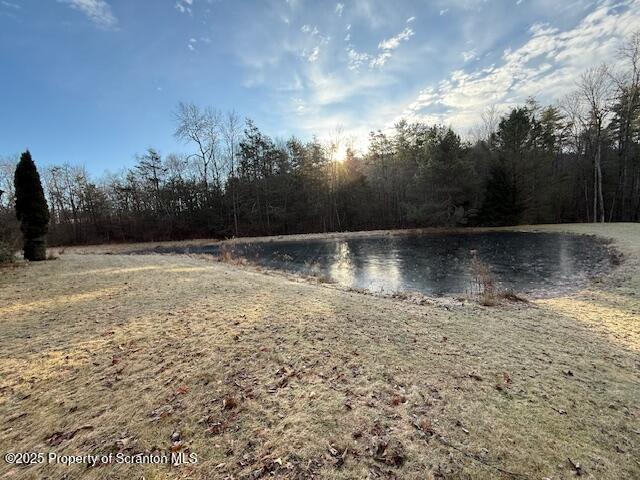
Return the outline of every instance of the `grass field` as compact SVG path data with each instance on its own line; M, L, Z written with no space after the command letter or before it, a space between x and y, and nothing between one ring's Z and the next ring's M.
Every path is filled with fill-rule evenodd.
M76 455L181 452L197 454L198 463L178 465L100 464L94 467L38 464L27 467L0 462L0 478L234 479L247 478L401 479L568 478L640 479L640 224L536 226L528 229L595 234L610 238L625 258L620 266L585 289L568 296L486 307L471 303L425 305L345 291L338 288L188 256L168 255L127 256L69 249L57 260L0 270L0 452L53 452Z

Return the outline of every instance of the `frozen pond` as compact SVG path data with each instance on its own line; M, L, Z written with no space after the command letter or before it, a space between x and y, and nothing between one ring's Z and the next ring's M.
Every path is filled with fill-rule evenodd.
M411 291L432 295L447 295L468 292L472 281L470 266L471 258L476 255L489 266L494 279L502 288L534 295L543 295L570 290L586 283L590 275L603 272L610 268L611 256L607 245L593 237L554 233L488 232L484 233L433 233L410 235L392 235L354 238L297 240L230 244L225 247L235 257L243 257L254 263L265 267L299 273L317 275L342 285L387 293ZM219 254L217 244L212 246L157 248L153 252L194 253Z

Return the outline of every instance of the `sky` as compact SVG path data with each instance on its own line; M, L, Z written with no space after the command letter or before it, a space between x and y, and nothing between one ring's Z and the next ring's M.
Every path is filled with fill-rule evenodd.
M83 164L90 172L98 174L134 164L136 155L153 146L163 154L189 151L173 137L176 105L181 101L238 113L242 117L251 118L266 134L277 138L318 136L323 141L339 132L359 149L365 149L368 131L391 128L400 119L450 125L464 135L480 122L482 112L494 106L500 113L534 95L542 103L552 103L574 89L582 71L603 62L616 64L616 50L624 38L640 27L640 0L345 0L339 1L293 0L0 0L0 156L16 154L28 147L38 164Z

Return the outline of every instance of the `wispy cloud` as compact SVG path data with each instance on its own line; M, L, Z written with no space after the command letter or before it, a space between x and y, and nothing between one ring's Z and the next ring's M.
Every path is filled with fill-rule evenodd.
M315 46L309 50L308 49L304 49L301 55L310 62L315 62L318 60L319 56L320 50L319 46Z
M471 50L462 52L463 59L465 63L473 59L475 59L477 58L477 54L475 49L473 49Z
M354 70L359 70L361 66L366 65L372 68L383 67L392 56L392 52L399 47L401 43L410 39L415 33L411 28L407 27L400 33L390 38L380 41L378 45L378 52L374 54L370 54L365 52L358 52L351 44L346 50L349 69Z
M312 35L317 35L319 32L317 26L312 26L308 24L306 24L301 27L301 32L306 33Z
M397 35L388 39L384 40L380 42L378 47L383 50L394 50L399 46L402 41L407 41L410 37L414 35L414 31L408 27L401 32Z
M175 5L174 8L180 12L181 13L186 13L190 15L192 14L192 12L193 0L178 0Z
M438 4L417 18L410 17L411 10L392 12L385 18L378 16L377 0L355 0L346 6L342 16L351 23L341 23L333 10L310 14L301 7L291 18L291 27L274 31L261 23L237 51L251 72L243 84L248 87L261 86L260 95L267 95L273 117L280 118L279 130L323 134L341 123L347 132L366 139L368 130L388 127L401 118L450 124L463 131L475 125L486 108L494 105L504 110L534 94L542 103L553 101L575 86L575 80L584 69L614 56L621 38L640 22L640 0L580 0L580 6L550 25L548 12L554 0L531 1L522 6L532 20L528 31L513 36L514 24L521 28L521 20L498 22L507 15L501 9L489 9L483 0L450 0ZM501 26L488 32L484 23L490 20ZM476 12L486 9L482 20ZM564 4L555 9L564 12Z
M306 24L301 27L301 32L307 35L308 39L313 44L302 49L301 53L301 57L312 63L317 61L320 55L320 49L329 42L330 38L320 34L319 29L314 24L314 26Z
M338 16L342 16L344 9L344 4L342 3L337 3L335 8L335 12Z
M106 0L58 0L59 2L64 3L81 12L92 22L99 27L107 29L115 28L118 22L112 11L111 7Z
M21 5L8 1L4 0L0 0L0 17L7 17L15 19L19 18L17 17L18 13L21 9Z
M21 6L17 4L5 0L1 0L3 1L0 1L0 5L14 10L18 10L21 9Z
M607 59L615 59L616 50L625 37L640 25L640 1L632 0L625 3L628 8L613 8L609 2L603 2L574 27L563 31L545 24L535 24L531 26L529 39L518 48L504 50L500 65L492 65L467 71L458 69L436 84L425 87L399 116L417 120L436 121L451 124L459 128L469 128L479 121L482 111L491 106L498 106L504 110L533 96L544 102L552 102L574 89L576 80L582 71ZM475 51L463 52L466 61L476 56Z

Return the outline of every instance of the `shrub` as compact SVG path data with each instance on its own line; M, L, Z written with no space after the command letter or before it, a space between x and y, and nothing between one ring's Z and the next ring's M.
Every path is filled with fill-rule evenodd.
M12 263L15 259L14 255L15 251L11 244L7 242L0 240L0 264Z
M495 284L489 266L479 258L476 252L474 250L471 262L472 286L472 294L476 296L480 304L487 306L493 306L497 304L497 293Z

